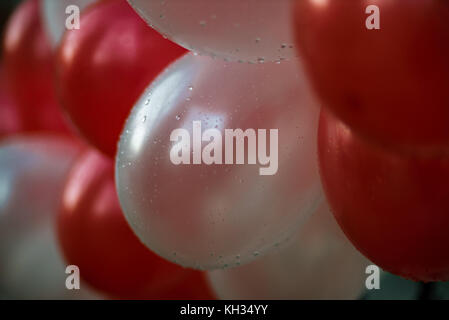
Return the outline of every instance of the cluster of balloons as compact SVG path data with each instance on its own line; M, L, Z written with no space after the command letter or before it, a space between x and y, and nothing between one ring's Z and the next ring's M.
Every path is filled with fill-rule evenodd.
M447 57L449 53L448 3L434 0L420 1L416 0L328 1L298 0L295 9L295 27L298 50L303 59L314 88L325 107L320 120L318 141L321 176L327 198L342 229L357 248L375 263L391 272L413 280L426 281L449 280L449 190L448 186L449 168L449 90L449 65ZM380 10L380 30L368 30L365 25L365 10L368 5L376 5Z
M447 106L448 44L440 42L449 32L443 25L449 16L449 6L435 0L369 1L383 8L382 31L365 29L364 16L367 1L282 0L278 1L158 0L25 0L11 17L6 30L0 78L0 296L26 298L224 299L355 299L363 290L368 262L356 249L385 269L413 279L430 281L449 279L449 207L447 181L449 177ZM65 266L78 266L82 290L67 290ZM80 10L80 29L66 30L69 10L74 5ZM238 137L227 138L230 130L243 133L241 161ZM172 157L182 157L183 162L174 162ZM181 131L181 141L172 133Z

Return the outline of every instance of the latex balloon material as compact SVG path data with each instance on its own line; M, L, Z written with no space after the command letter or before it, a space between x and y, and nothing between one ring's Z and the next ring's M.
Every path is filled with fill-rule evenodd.
M41 0L41 11L44 23L44 25L52 45L54 49L59 45L63 35L67 29L66 27L68 21L69 25L75 22L73 14L77 12L81 15L81 12L89 5L97 1L98 0ZM79 9L76 9L71 6L75 6Z
M0 64L0 139L1 139L11 134L19 132L21 129L20 117L17 108L11 98L7 88L7 84L4 73L4 67Z
M97 297L85 288L78 290L67 290L65 285L66 277L66 266L59 252L54 231L54 221L60 203L61 193L69 168L81 149L78 145L69 140L36 135L32 137L16 137L3 140L0 146L0 297L10 299L83 299Z
M401 148L408 153L432 154L447 153L449 142L449 127L446 122L449 117L449 59L449 42L444 40L449 38L449 2L434 0L402 0L394 1L382 0L332 1L298 0L296 4L296 36L299 53L303 56L308 73L324 105L358 133L375 142L393 149ZM379 29L367 29L375 27L379 20Z
M365 271L369 263L346 239L336 223L326 203L325 202L311 218L285 246L262 258L239 268L209 272L209 279L218 297L222 299L285 299L289 300L300 299L357 299L364 289L366 276Z
M203 273L196 271L182 268L159 257L144 246L134 234L128 225L120 208L114 182L114 168L113 161L94 151L88 151L80 157L71 172L63 193L62 209L58 219L58 231L61 247L68 263L79 266L81 276L88 284L114 298L139 299L207 299L212 297L206 283Z
M145 24L124 0L101 1L81 16L81 30L73 30L66 33L58 53L58 76L61 102L66 112L79 132L90 144L111 157L115 156L119 136L131 108L147 86L169 63L186 52L184 49L165 39L155 31L149 28Z
M449 178L449 157L422 157L401 155L378 148L360 139L345 125L327 114L322 114L319 130L319 148L320 170L325 191L335 216L346 235L363 254L380 267L390 272L413 280L426 281L449 281L449 236L447 232L449 225L449 190L446 185Z
M171 0L167 1L153 0L129 0L129 2L148 24L175 42L197 53L221 57L229 60L251 62L278 61L295 58L297 54L294 47L294 39L292 27L292 16L291 11L294 0L279 0L275 1L265 0L232 0L228 1L212 0Z
M211 58L188 54L170 66L148 89L135 106L128 120L120 141L116 167L117 184L121 205L130 224L141 240L149 247L162 256L181 265L202 269L226 268L246 263L269 251L292 234L314 209L321 194L316 159L316 134L319 108L297 63L243 64L218 61ZM236 129L242 129L240 148L230 134ZM252 134L252 138L244 140L243 133ZM179 154L185 163L177 164ZM183 131L183 141L176 134ZM228 131L228 148L224 141ZM256 139L259 146L256 154ZM265 160L262 154L271 158Z
M8 87L12 98L17 107L23 126L23 131L34 131L69 132L62 116L56 97L53 75L53 57L51 47L42 25L39 7L41 3L37 0L26 0L19 6L10 19L5 32L3 57Z

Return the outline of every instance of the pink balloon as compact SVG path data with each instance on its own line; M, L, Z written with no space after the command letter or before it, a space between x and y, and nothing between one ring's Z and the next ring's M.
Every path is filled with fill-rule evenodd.
M152 84L136 104L125 126L119 145L116 167L116 179L121 205L131 226L145 245L167 259L185 266L201 269L227 268L246 263L268 252L291 235L315 209L321 195L316 156L316 138L319 107L309 88L302 69L294 62L258 64L239 64L188 54L172 65ZM206 140L222 143L222 147L217 148L217 158L224 163L226 155L225 141L226 129L254 130L254 152L249 152L256 164L251 164L248 157L249 144L245 146L243 164L213 164L209 164L207 148L212 145L205 141L197 143L204 151L194 150L194 127L206 137L208 133L222 136ZM175 136L181 132L185 133L192 148L184 153L177 152L188 145ZM271 158L267 165L256 151L255 141L261 144L256 147L262 154L263 146ZM179 164L171 158L180 154L191 160L191 164ZM275 135L271 130L278 130L278 148L271 140ZM196 158L202 164L193 164Z
M80 146L71 140L47 136L24 136L5 139L0 145L0 294L3 298L22 299L51 299L88 298L93 296L88 290L72 291L67 290L65 284L67 275L65 274L66 266L59 251L54 228L54 219L59 208L61 194L65 181L66 176L74 160L80 152Z
M222 299L357 299L363 291L367 274L365 274L366 267L369 263L346 239L330 212L328 205L324 203L308 222L300 230L293 240L284 247L248 265L228 270L219 270L208 273L210 282L218 297Z

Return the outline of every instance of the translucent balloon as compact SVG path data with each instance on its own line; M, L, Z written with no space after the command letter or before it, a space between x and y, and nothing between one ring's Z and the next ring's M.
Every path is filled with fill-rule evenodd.
M362 293L367 275L365 273L366 267L369 263L347 240L336 223L325 202L288 245L248 265L232 269L209 272L209 280L220 299L356 299Z
M98 0L41 0L41 6L43 21L53 47L57 47L66 29L66 21L70 16L72 12L66 13L66 9L70 6L75 5L80 9L80 13L85 7Z
M6 139L0 146L0 297L11 299L52 299L85 298L94 297L86 290L67 290L65 284L67 275L65 273L66 266L60 255L55 235L53 220L59 207L59 202L66 175L74 159L78 154L80 148L69 140L63 139L36 136Z
M218 0L128 0L138 13L154 28L175 42L193 51L203 54L217 56L232 60L239 60L247 62L279 61L296 57L293 38L291 6L294 0L230 0L226 1Z
M167 259L185 266L201 269L226 268L246 263L269 251L291 235L315 208L321 196L316 157L316 137L319 108L311 93L301 68L294 62L258 64L242 64L215 60L209 57L187 54L169 67L146 91L132 111L120 140L116 164L116 179L121 205L130 224L142 241L151 249ZM251 144L245 141L243 145L225 146L225 135L239 128L249 135L253 128ZM187 150L181 154L202 164L176 164L177 148L188 147L191 133L195 136L192 145L195 150ZM171 136L182 131L190 136L180 142ZM239 151L244 155L243 164L236 164ZM209 165L208 154L214 154L216 162ZM263 161L261 154L270 154L271 161ZM212 152L206 152L212 145L219 146ZM204 137L197 137L200 129ZM275 139L275 129L278 137L277 145ZM256 156L256 139L259 145ZM213 133L214 139L206 136Z

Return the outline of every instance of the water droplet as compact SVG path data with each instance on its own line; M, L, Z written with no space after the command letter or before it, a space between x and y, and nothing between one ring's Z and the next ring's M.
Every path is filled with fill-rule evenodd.
M201 20L199 23L202 27L206 26L207 22L205 20Z
M150 99L146 99L145 101L145 105L148 105L150 103Z
M265 61L265 59L261 57L260 57L257 59L258 63L264 63Z
M143 123L145 123L147 118L146 114L144 117L143 115L142 122Z
M261 41L261 37L260 39L259 37L255 39L255 42L258 43Z
M178 115L176 115L175 119L176 117L176 121L177 119L178 121L182 118Z
M193 91L193 86L189 86L188 89L189 91Z
M252 254L256 257L259 256L260 253L257 251L256 251Z

